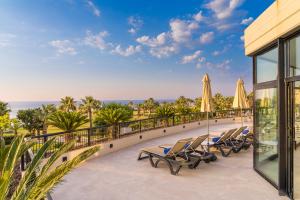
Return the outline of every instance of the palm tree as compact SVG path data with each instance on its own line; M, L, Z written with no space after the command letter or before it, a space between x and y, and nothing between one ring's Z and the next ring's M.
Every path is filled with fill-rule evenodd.
M127 105L132 109L134 109L135 105L134 105L133 101L129 101Z
M247 97L249 106L251 108L253 108L254 95L253 91L249 93Z
M195 97L194 103L194 107L193 108L194 112L201 112L201 108L202 98L201 97L197 97L196 99Z
M78 112L68 112L58 111L49 116L48 121L49 125L51 125L60 129L66 132L67 132L65 139L67 141L72 137L67 133L71 133L73 132L81 126L85 124L89 121L86 116Z
M0 139L3 135L4 131L6 131L10 126L10 121L9 116L10 115L6 114L2 116L0 116Z
M186 121L186 115L191 113L192 109L191 110L191 106L193 102L193 100L185 97L184 96L180 96L175 102L175 105L177 113L178 113L183 116L181 117L184 124Z
M87 97L84 98L86 99L81 99L82 103L79 108L80 108L81 111L88 114L88 116L90 124L90 130L91 130L93 126L93 122L92 115L93 117L93 112L100 109L101 107L101 103L100 101L95 99L91 96L87 96Z
M125 122L131 119L133 115L133 110L127 106L126 105L114 104L109 104L97 113L94 123L98 126L105 125L110 125L110 137L113 138L117 138L117 127L118 123L123 122Z
M148 98L150 99L145 100L144 104L147 110L149 111L149 115L151 115L152 111L159 105L153 98Z
M52 150L55 143L55 138L48 140L37 152L21 178L16 178L15 173L20 172L20 168L17 167L22 155L35 145L35 143L31 141L24 141L24 135L15 137L11 144L6 146L4 140L1 140L0 147L0 200L4 200L8 199L15 200L23 199L32 200L38 200L45 199L47 193L53 189L57 184L61 182L64 176L80 163L91 156L99 150L99 148L95 147L85 151L71 160L65 162L57 167L53 167L54 163L65 153L71 149L74 144L74 141L65 144L55 151L45 164L42 164L46 153L51 149Z
M10 113L11 111L8 107L8 103L2 102L0 100L0 116L3 116Z
M61 98L59 109L65 112L77 111L76 110L76 103L74 99L75 98L73 98L69 96L64 97L66 98Z
M160 105L160 106L156 108L156 117L158 118L162 118L163 122L164 120L164 125L167 126L169 125L169 118L174 116L175 114L175 110L172 104L168 103L164 103Z
M55 105L51 104L47 104L49 105L42 105L40 114L41 120L43 123L43 134L46 134L47 133L48 125L48 117L56 111L56 109Z
M16 118L15 118L11 120L11 127L14 132L15 135L18 135L18 130L22 127L22 123Z
M137 107L137 114L139 118L141 116L141 112L142 110L143 104L138 104Z

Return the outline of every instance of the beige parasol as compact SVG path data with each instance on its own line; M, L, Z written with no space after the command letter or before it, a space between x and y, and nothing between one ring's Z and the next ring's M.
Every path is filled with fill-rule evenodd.
M201 111L202 112L206 112L207 116L207 122L208 136L209 134L209 112L211 112L213 111L212 96L210 80L208 74L205 74L202 81L203 85L202 94ZM209 145L209 136L208 138L208 147Z
M235 98L234 96L233 106L231 107L235 108L239 108L241 111L241 117L242 127L243 125L243 120L242 109L249 108L249 105L247 101L247 97L246 92L244 86L244 81L242 79L238 79L236 87Z

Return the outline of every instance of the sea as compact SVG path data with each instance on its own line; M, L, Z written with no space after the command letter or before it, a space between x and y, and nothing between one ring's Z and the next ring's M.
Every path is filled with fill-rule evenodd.
M9 106L11 110L10 115L11 118L15 118L17 115L17 113L19 110L30 109L38 108L44 105L50 104L59 105L59 101L20 101L16 102L8 102ZM105 100L101 101L105 104L112 103L118 103L126 105L127 104L131 101L132 102L135 104L139 104L144 102L146 100ZM159 103L166 102L173 102L176 100L172 99L160 99L155 101L158 101ZM78 104L81 102L77 101Z

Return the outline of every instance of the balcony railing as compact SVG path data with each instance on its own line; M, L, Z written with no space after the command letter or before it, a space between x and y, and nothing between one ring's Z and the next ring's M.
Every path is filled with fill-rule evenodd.
M206 113L191 113L186 115L175 115L171 117L163 118L150 118L139 120L124 122L118 124L112 125L108 125L90 128L81 129L71 132L62 132L50 134L46 134L30 137L36 142L32 150L34 154L48 139L55 137L55 142L51 149L47 152L47 156L51 155L54 151L66 142L73 140L77 141L72 149L73 150L98 144L112 140L121 138L126 137L130 135L137 134L151 130L169 127L190 123L203 121L207 119ZM234 119L241 116L241 111L239 110L227 110L225 111L221 111L213 112L209 114L209 119L221 119L232 118ZM242 109L242 115L245 117L252 116L252 109Z

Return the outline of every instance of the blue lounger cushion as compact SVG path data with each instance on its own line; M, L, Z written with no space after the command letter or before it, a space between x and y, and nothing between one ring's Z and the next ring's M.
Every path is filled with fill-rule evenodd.
M164 148L164 154L168 154L168 152L172 149L170 148Z
M243 131L243 132L241 133L245 135L249 133L249 130L247 129Z
M219 142L217 141L221 138L219 137L216 137L212 138L212 140L214 143Z

